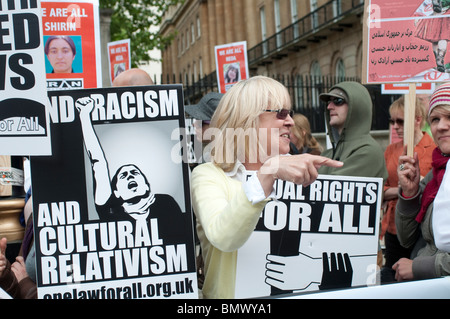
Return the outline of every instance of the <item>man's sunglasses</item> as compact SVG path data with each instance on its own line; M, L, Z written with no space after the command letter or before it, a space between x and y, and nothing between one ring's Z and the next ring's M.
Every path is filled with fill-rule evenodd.
M389 119L389 124L391 125L395 125L393 124L397 123L397 125L402 126L404 125L404 120L402 119Z
M277 118L282 120L286 119L288 115L293 116L294 112L293 110L285 109L275 109L277 110L266 109L265 112L274 112L278 113L276 115Z
M346 103L345 99L341 98L331 98L328 102L329 105L332 101L333 102L335 106L340 106Z
M205 125L210 125L211 120L200 120L194 119L193 123L195 127L198 127L199 128Z

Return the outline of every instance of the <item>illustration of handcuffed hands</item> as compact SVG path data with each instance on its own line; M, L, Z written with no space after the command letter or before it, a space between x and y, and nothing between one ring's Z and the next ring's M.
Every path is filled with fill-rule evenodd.
M343 256L341 253L336 254L332 252L330 258L331 264L330 268L327 253L323 253L323 272L321 284L319 287L320 290L332 289L343 288L351 287L353 271L349 255L346 252Z
M318 288L321 290L350 287L352 282L353 270L351 264L350 258L347 253L343 254L339 254L331 253L329 258L325 251L320 258L313 258L301 253L295 256L288 256L266 255L267 262L266 267L266 283L281 290L304 290L314 284L319 284Z

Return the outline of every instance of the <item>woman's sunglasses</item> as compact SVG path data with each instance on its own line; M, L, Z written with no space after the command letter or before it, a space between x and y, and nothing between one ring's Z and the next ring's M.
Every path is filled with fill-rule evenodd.
M346 103L345 99L341 98L331 98L328 102L328 104L332 102L333 102L335 106L340 106Z
M282 120L286 119L288 115L293 116L294 112L293 110L285 109L278 109L274 110L266 109L265 112L274 112L278 113L276 115L277 118Z
M393 124L397 123L397 125L402 126L404 125L404 120L402 119L389 119L389 124L391 125L395 125Z

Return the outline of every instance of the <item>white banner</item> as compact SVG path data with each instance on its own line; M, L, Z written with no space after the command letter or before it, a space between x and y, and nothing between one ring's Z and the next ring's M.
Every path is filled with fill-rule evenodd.
M304 187L280 180L276 182L277 199L266 204L257 227L248 241L238 252L235 298L251 298L298 292L332 289L374 284L376 277L376 266L378 247L379 219L383 187L381 178L368 178L320 175L318 179L308 187Z
M0 0L0 146L2 155L51 155L50 131L48 115L45 67L44 46L42 36L41 9L39 1L12 1Z

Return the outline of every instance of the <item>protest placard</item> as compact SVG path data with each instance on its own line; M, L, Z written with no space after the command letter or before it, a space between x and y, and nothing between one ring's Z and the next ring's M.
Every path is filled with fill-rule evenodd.
M131 66L131 58L130 43L130 39L126 39L124 40L114 41L108 43L108 55L109 69L111 84L118 75L124 71L129 70Z
M47 113L47 104L44 64L41 17L39 2L33 1L25 1L19 2L0 0L0 141L1 155L51 155L50 134L49 123Z
M97 88L102 86L100 36L100 30L98 0L79 0L75 1L67 0L52 1L48 0L41 0L42 9L43 37L45 45L44 50L46 58L45 63L45 71L47 75L47 90L77 89L88 88Z
M280 180L275 183L276 199L266 204L256 228L247 242L238 252L235 297L240 298L248 298L274 296L280 294L305 292L374 284L376 279L379 224L379 213L381 205L383 187L381 178L371 178L319 175L318 179L308 187Z
M381 85L381 94L408 94L409 90L409 84L407 83L384 83L382 84ZM424 83L415 83L416 87L416 94L425 94L427 95L432 94L435 89L435 83L431 82L428 82Z
M39 298L103 299L150 298L197 298L197 287L191 206L189 197L188 164L181 156L186 144L179 127L184 127L184 112L181 85L167 85L57 91L49 91L51 125L55 132L52 136L53 155L49 157L32 157L31 162L37 281Z
M450 80L450 58L447 54L448 46L450 19L450 3L446 1L436 1L436 5L432 0L405 0L401 1L379 0L367 0L366 5L365 18L363 34L363 83L414 82L441 82Z
M224 93L236 83L241 80L246 80L249 76L247 54L246 41L238 42L215 46L215 52L217 76L217 80L219 87L219 92Z

